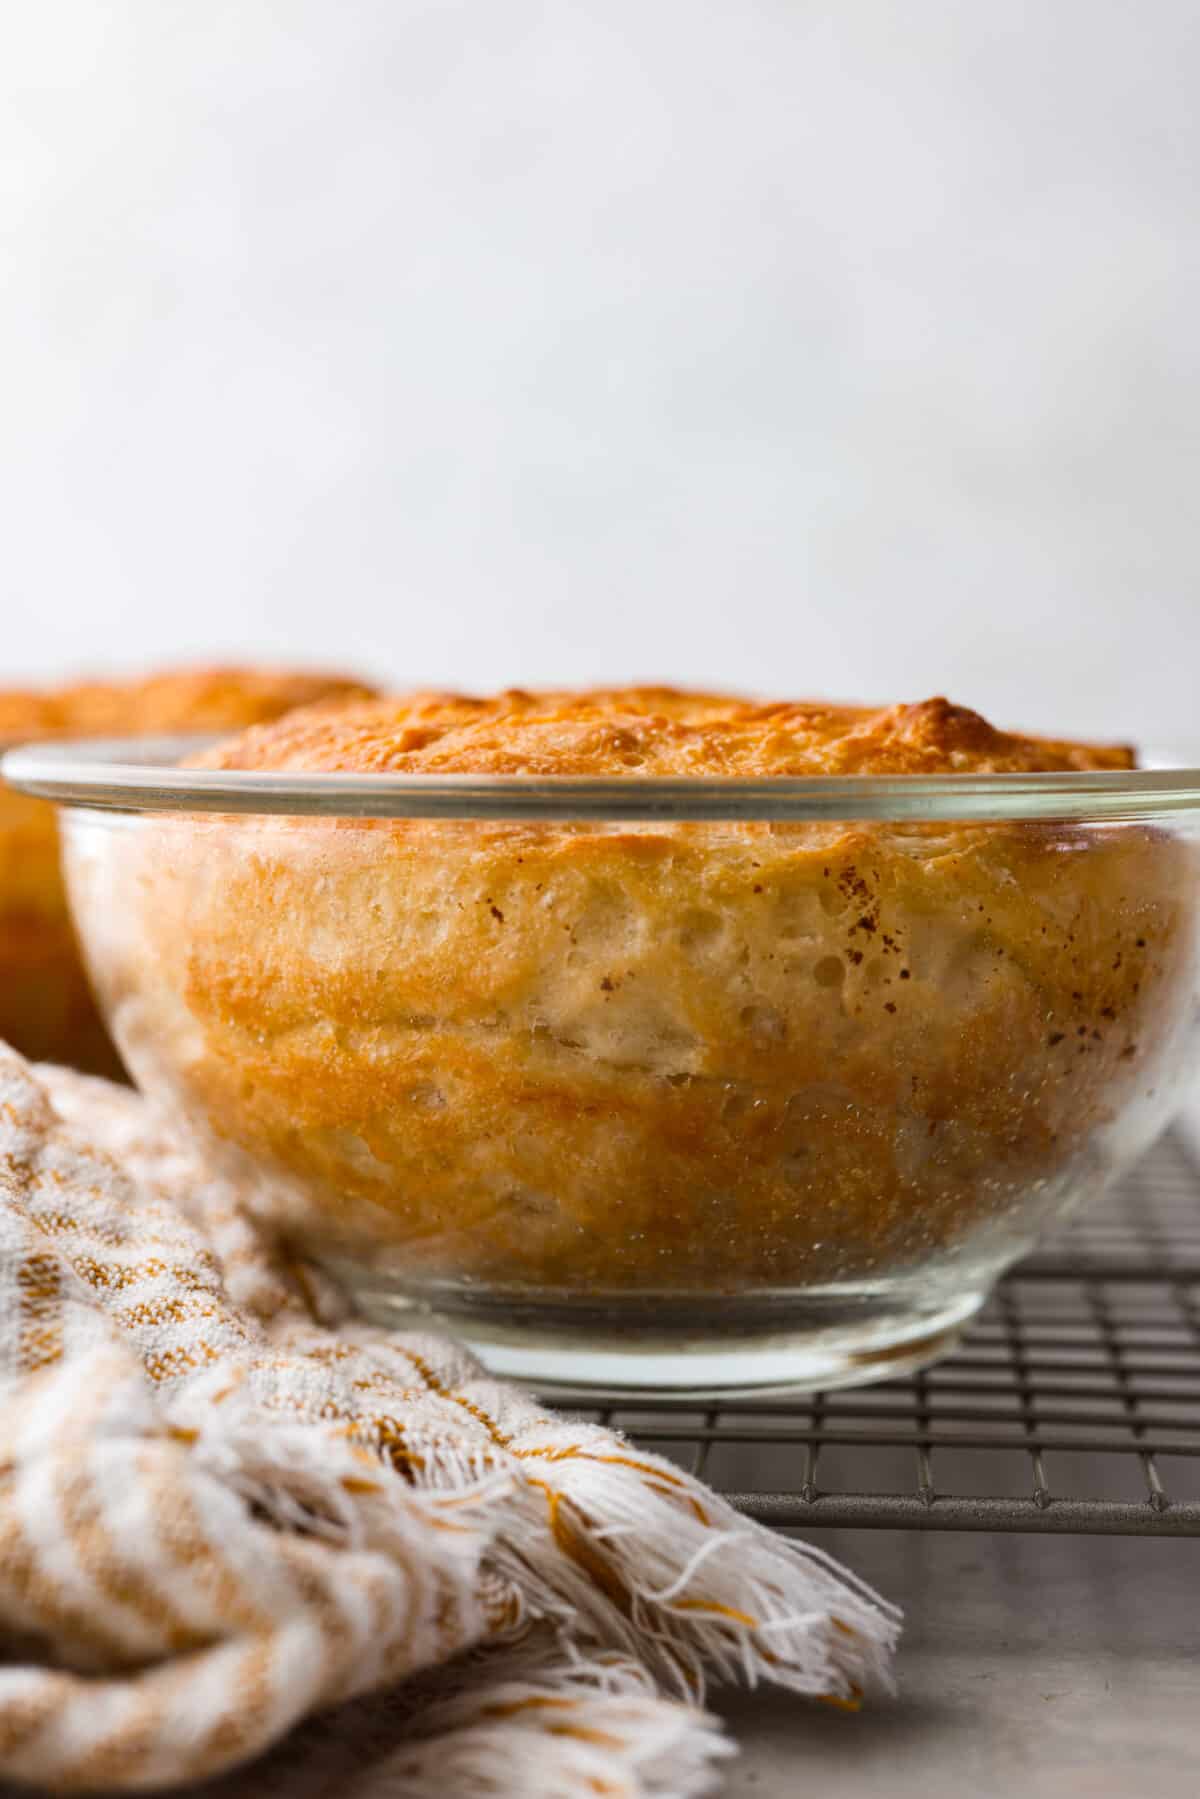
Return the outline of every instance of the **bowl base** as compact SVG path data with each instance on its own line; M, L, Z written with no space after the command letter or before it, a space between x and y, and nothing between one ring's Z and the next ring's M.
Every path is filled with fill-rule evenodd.
M365 1319L391 1328L445 1330L469 1347L492 1374L524 1381L549 1398L557 1394L644 1397L650 1394L719 1400L851 1387L913 1373L954 1350L962 1329L987 1298L987 1288L971 1289L937 1305L900 1302L895 1295L872 1295L873 1303L838 1306L832 1318L829 1295L793 1296L764 1320L734 1305L728 1324L713 1328L713 1300L706 1301L704 1326L682 1317L664 1327L661 1305L647 1312L644 1301L622 1308L590 1304L538 1307L527 1301L507 1308L494 1297L473 1306L457 1294L450 1305L407 1296L375 1280L368 1271L339 1262L329 1267Z

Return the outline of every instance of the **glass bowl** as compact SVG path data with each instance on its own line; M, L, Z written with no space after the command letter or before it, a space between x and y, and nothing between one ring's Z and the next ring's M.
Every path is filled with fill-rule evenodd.
M256 1174L263 1216L340 1280L368 1316L389 1322L432 1313L473 1344L490 1367L540 1384L713 1393L853 1384L920 1365L942 1351L1037 1234L1127 1166L1161 1128L1193 1060L1197 1018L1199 774L1195 771L739 781L298 774L177 769L180 742L37 746L9 753L3 771L12 784L62 803L64 862L74 915L108 1023L139 1085L176 1110L215 1155Z

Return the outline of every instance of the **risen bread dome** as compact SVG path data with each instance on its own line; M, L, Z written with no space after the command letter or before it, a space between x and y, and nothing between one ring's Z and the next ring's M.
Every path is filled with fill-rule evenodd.
M938 697L916 705L871 708L815 702L756 703L725 695L642 687L538 694L515 690L488 699L430 692L387 698L315 713L299 711L284 721L250 732L195 759L198 766L282 770L570 776L733 777L1128 769L1134 765L1132 750L1004 735L977 714Z
M0 783L0 1037L33 1059L62 1060L100 1073L120 1073L120 1064L96 1010L75 942L61 879L53 806L17 793ZM368 688L340 677L285 670L215 669L166 672L134 681L93 681L52 688L0 690L0 747L36 739L199 732L241 728L330 696L367 696Z
M92 952L126 1049L143 1081L169 1089L210 1132L294 1180L288 1218L305 1243L393 1256L412 1285L478 1282L565 1292L739 1290L855 1278L911 1268L990 1229L1015 1241L1030 1228L1031 1194L1051 1209L1088 1159L1102 1164L1107 1126L1178 1025L1179 1003L1162 1003L1191 947L1189 872L1181 845L1150 829L1019 825L402 823L259 818L158 820L110 893L136 915L110 941L93 925ZM209 768L646 777L1115 769L1131 766L1130 752L1006 735L944 700L880 709L748 702L647 689L472 699L427 694L296 714L200 757ZM95 872L81 854L75 872L85 916L100 918Z

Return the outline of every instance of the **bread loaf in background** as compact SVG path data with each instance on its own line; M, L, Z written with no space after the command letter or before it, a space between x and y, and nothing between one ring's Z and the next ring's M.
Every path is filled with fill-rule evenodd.
M17 793L0 781L0 1037L31 1059L62 1062L93 1072L121 1076L121 1065L96 1008L78 951L61 879L54 807ZM338 675L263 668L213 668L170 671L127 680L88 681L52 687L0 690L0 747L33 740L213 732L241 728L334 695L364 697L371 691L361 683Z

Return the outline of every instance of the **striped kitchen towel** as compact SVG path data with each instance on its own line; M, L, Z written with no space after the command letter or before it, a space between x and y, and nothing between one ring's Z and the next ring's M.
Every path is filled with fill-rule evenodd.
M0 1045L0 1776L71 1792L159 1788L212 1776L258 1756L310 1713L329 1712L285 1790L365 1794L367 1747L384 1758L389 1796L685 1796L713 1791L728 1743L702 1706L706 1682L763 1681L853 1705L867 1687L887 1685L897 1614L815 1548L781 1539L745 1519L677 1468L604 1429L557 1418L443 1337L383 1331L339 1314L338 1297L260 1238L236 1187L207 1169L134 1092L49 1067L33 1068Z

